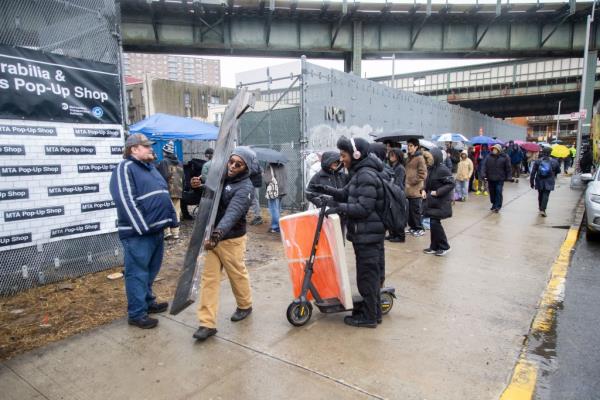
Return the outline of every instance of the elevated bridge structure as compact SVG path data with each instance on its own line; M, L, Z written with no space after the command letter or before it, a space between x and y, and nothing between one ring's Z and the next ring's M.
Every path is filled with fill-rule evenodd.
M565 58L563 59L538 59L516 60L414 73L374 78L372 80L397 89L409 91L428 96L497 117L506 117L536 115L553 115L557 113L560 100L562 113L578 112L583 64L583 58ZM590 80L593 84L595 101L600 97L600 65L596 60L596 67L590 71Z
M373 59L391 56L413 58L510 58L533 57L580 57L584 47L587 15L591 12L592 3L572 0L562 3L533 2L529 4L513 4L499 0L472 4L434 3L430 0L420 0L408 3L361 3L357 1L277 0L120 0L122 38L125 51L195 54L299 57L303 55L315 58L343 58L346 69L360 75L361 59ZM596 50L599 32L594 22L591 32L591 50Z

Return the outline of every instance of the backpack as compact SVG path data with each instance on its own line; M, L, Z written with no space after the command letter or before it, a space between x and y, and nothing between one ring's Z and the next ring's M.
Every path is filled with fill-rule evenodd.
M551 176L552 174L552 168L550 160L545 159L541 161L538 169L538 173L541 178L546 178Z
M404 191L397 185L387 180L382 179L382 177L378 175L379 180L381 181L384 193L384 205L383 209L377 211L386 229L392 232L403 232L407 223L407 200Z

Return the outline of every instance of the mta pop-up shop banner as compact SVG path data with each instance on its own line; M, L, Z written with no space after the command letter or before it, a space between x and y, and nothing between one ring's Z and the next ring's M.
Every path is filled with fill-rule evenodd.
M122 120L120 102L120 84L118 71L115 65L88 61L25 49L0 45L0 118L5 118L82 123L120 124Z
M116 211L108 188L111 172L123 157L123 136L121 122L119 78L116 66L21 49L0 46L0 252L55 241L116 231Z

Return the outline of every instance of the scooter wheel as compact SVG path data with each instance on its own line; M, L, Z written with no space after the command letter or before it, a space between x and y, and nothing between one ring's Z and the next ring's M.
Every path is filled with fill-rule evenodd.
M309 302L300 303L298 302L292 302L288 307L286 315L289 323L295 326L302 326L306 324L310 319L312 315L312 304Z
M384 293L381 293L380 297L381 301L381 309L382 315L384 315L388 314L391 309L392 309L394 301L394 297L389 293Z

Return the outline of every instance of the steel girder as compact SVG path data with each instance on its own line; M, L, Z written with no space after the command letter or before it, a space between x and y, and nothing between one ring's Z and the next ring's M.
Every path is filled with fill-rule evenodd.
M126 51L135 51L201 54L230 54L264 56L299 56L304 54L310 57L347 58L358 52L365 58L378 58L396 53L396 57L426 58L431 57L510 58L523 57L569 57L581 55L585 34L585 19L591 8L589 3L563 3L501 4L453 5L425 3L417 4L338 2L315 2L272 0L262 1L240 0L217 1L211 0L154 1L150 0L121 0L123 46ZM596 49L598 31L593 25L592 49ZM360 49L355 48L358 42L362 45Z

